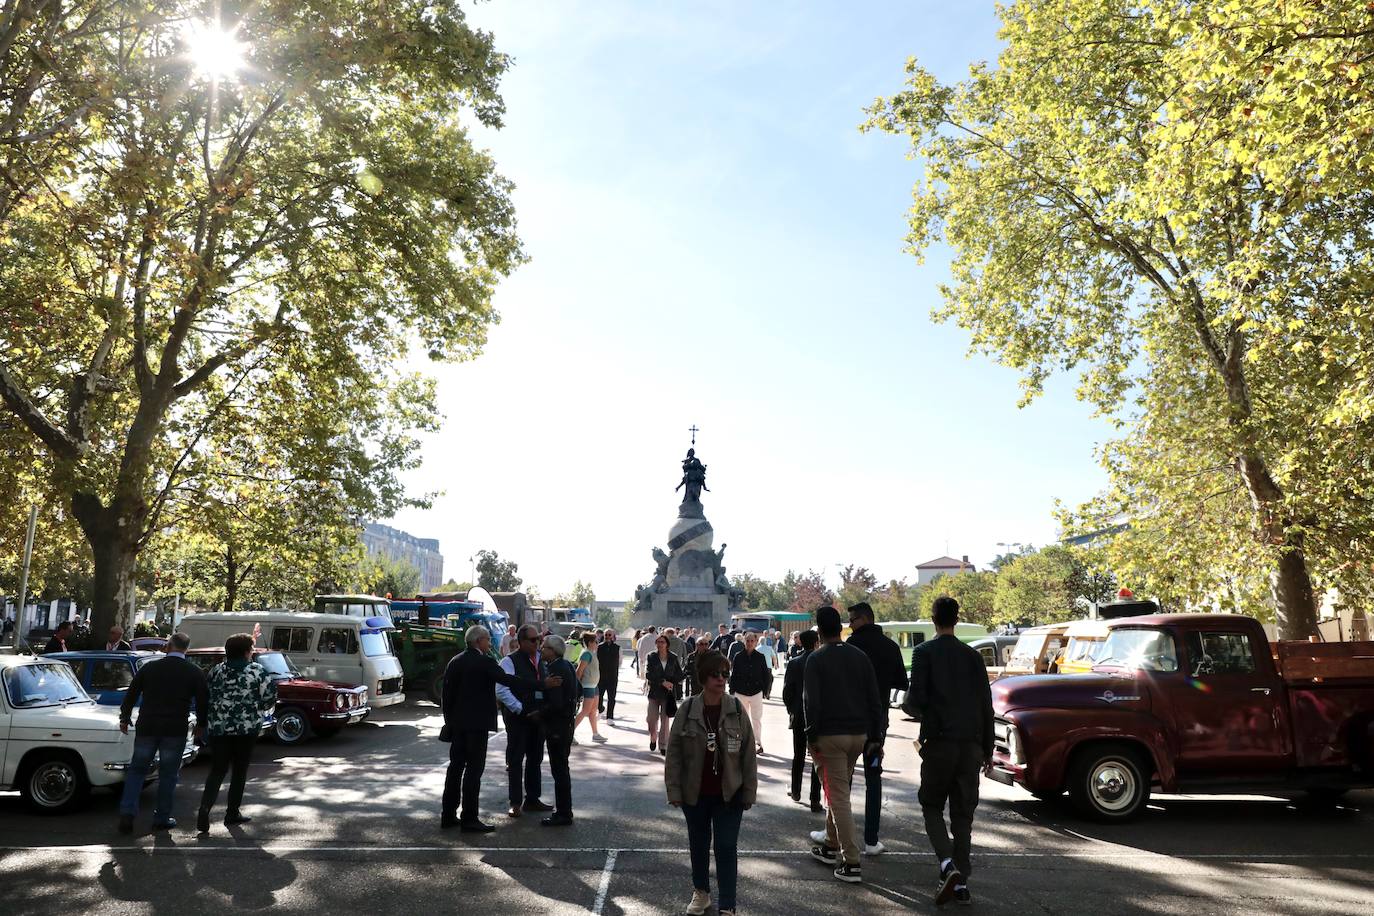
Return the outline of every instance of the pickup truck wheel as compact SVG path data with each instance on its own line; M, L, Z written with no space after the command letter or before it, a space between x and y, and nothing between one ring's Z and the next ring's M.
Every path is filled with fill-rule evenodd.
M277 710L274 727L274 736L277 742L286 746L296 746L308 740L311 735L311 728L308 716L300 709L293 707Z
M91 787L86 775L84 765L76 756L52 751L26 763L25 774L20 785L21 794L29 806L37 812L44 814L57 814L71 811L83 802L89 794Z
M1121 745L1102 745L1085 749L1075 758L1070 775L1070 794L1076 808L1084 815L1103 822L1124 822L1138 816L1148 800L1150 792L1150 771L1137 751Z

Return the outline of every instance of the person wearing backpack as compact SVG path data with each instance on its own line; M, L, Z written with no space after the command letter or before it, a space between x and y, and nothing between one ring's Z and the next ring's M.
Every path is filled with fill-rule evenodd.
M706 913L711 905L709 874L711 850L714 844L719 894L717 904L719 916L735 916L738 868L738 840L744 812L755 804L758 783L756 747L750 717L742 702L725 692L730 663L717 651L707 651L696 660L702 692L686 700L678 710L671 727L665 763L665 784L669 803L682 810L687 823L694 892L685 912L694 916Z

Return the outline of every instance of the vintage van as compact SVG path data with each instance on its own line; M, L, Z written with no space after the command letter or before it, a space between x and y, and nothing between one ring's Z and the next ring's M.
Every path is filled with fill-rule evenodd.
M187 615L179 628L192 639L192 646L200 648L222 646L228 637L239 632L253 634L258 648L284 653L305 676L318 680L367 687L369 706L378 708L404 702L402 666L392 650L390 618L364 618L335 614L270 610L261 612L213 612Z

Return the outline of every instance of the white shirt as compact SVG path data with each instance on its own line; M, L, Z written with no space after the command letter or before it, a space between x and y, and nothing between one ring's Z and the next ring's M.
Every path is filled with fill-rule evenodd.
M510 689L499 683L494 686L497 698L502 705L516 714L522 714L523 706ZM500 660L499 667L508 674L514 676L515 672L512 655L507 655Z
M636 648L639 664L639 670L641 678L645 676L648 657L656 652L656 641L658 634L652 633L646 633L640 639Z

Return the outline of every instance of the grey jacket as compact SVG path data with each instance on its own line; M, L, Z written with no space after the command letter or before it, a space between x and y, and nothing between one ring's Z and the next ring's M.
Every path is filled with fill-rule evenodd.
M697 804L706 749L706 729L701 694L683 702L673 721L666 751L665 780L669 803ZM717 756L721 762L722 794L727 801L734 799L739 791L738 801L747 806L754 804L758 786L756 744L749 716L737 699L727 694L722 696L722 712L717 744ZM727 751L731 748L737 749L733 754Z

